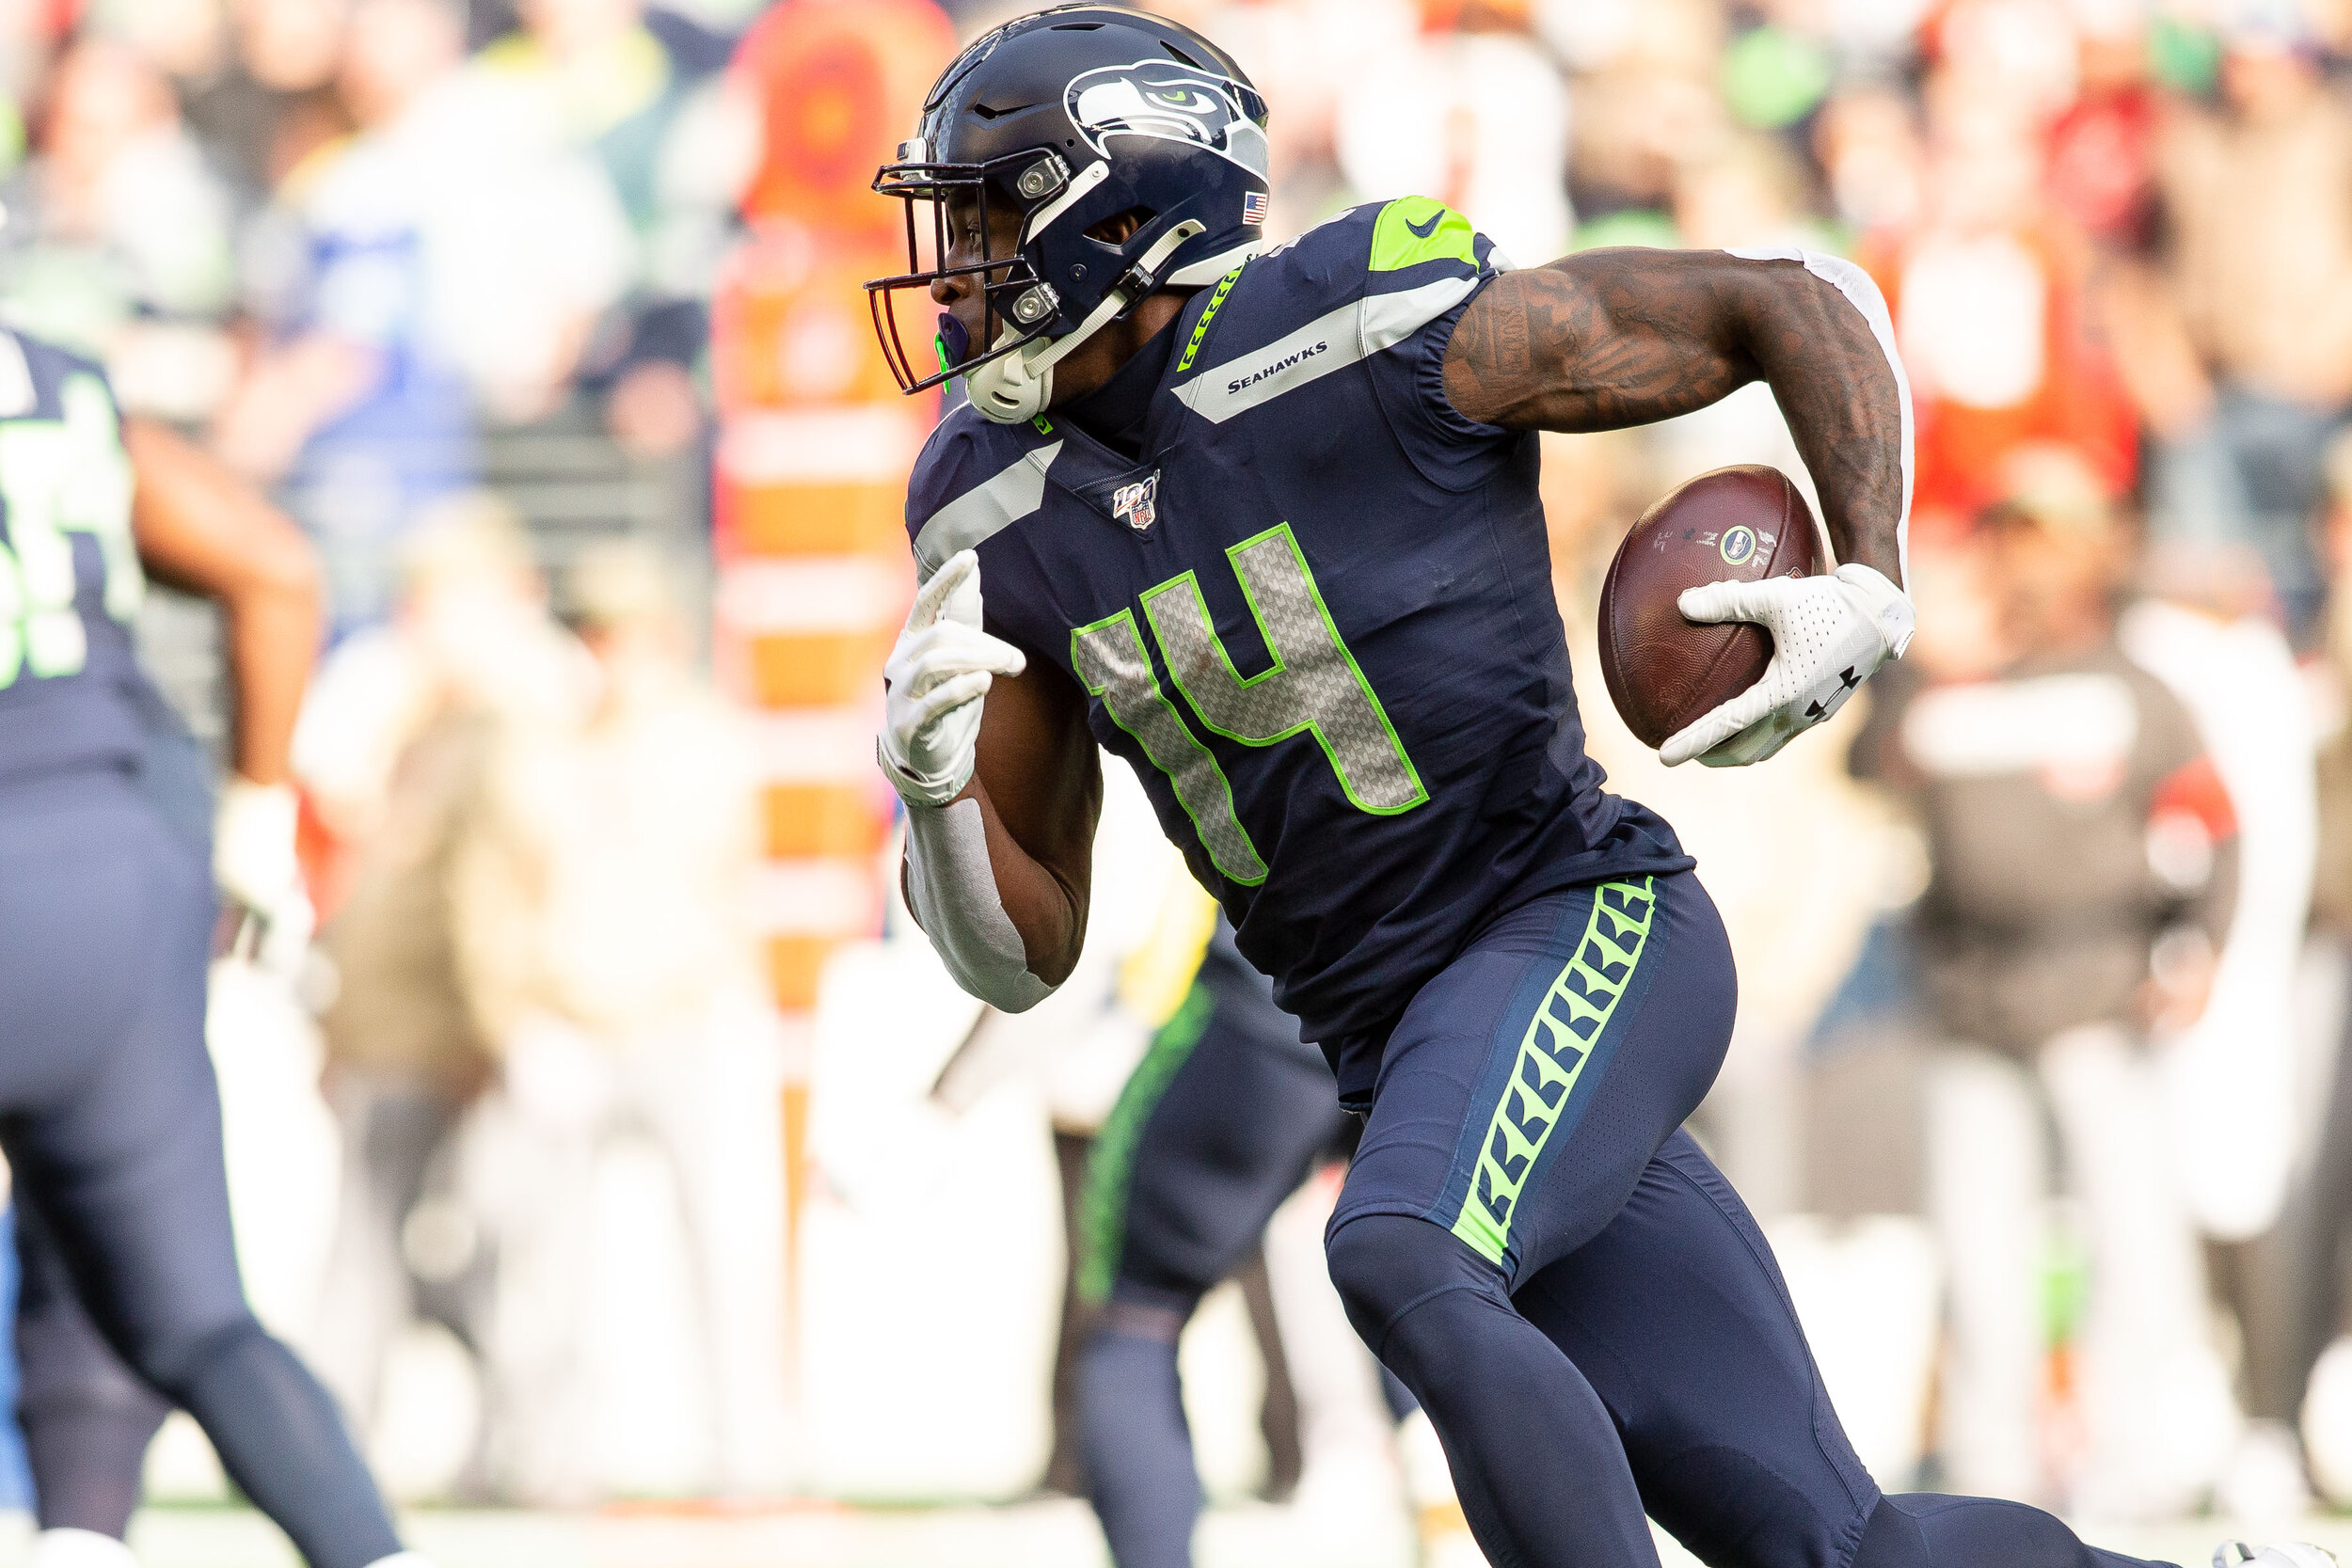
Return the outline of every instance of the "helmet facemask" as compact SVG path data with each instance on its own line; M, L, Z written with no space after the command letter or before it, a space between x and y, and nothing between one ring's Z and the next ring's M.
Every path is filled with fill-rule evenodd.
M1197 34L1145 13L1073 5L1026 17L976 41L933 85L916 135L875 178L874 190L907 202L908 272L867 283L874 324L896 379L910 393L962 375L977 411L999 423L1030 419L1050 404L1052 367L1163 289L1208 285L1258 251L1268 190L1264 103L1232 62ZM929 354L910 340L897 294L952 279L963 297L961 325L944 314Z
M1073 177L1065 159L1049 149L1036 149L977 165L903 161L884 167L873 188L906 201L910 272L866 284L878 336L902 390L915 393L962 375L976 408L998 423L1015 423L1033 418L1051 403L1052 367L1159 290L1169 257L1206 229L1199 220L1181 220L1142 235L1143 251L1129 264L1119 242L1097 239L1103 275L1118 279L1074 325L1054 284L1039 277L1031 257L1034 242L1108 178L1111 165L1098 159ZM919 377L898 325L895 294L920 286L927 294L938 280L959 277L979 277L984 338L977 346L952 312L940 311L934 343L939 370ZM980 258L951 265L955 225L976 223ZM1016 244L998 256L997 215L1009 211L1022 214ZM1151 230L1154 214L1143 211L1138 230ZM930 208L928 227L915 214L918 204ZM922 249L926 226L932 248L928 258ZM921 147L909 142L901 155Z
M872 188L904 202L908 272L866 283L870 310L886 361L904 393L923 391L1042 339L1061 311L1054 287L1039 277L1020 245L1030 226L1028 204L1013 199L1011 192L1034 189L1043 196L1069 184L1066 164L1042 149L976 165L928 161L921 141L901 144L900 158L879 172ZM983 305L981 341L976 354L961 324L937 304L931 288L942 279L977 277ZM900 322L897 295L908 290L922 290L921 311L936 312L938 324L930 344L937 370L925 370ZM958 223L977 226L978 259L950 263ZM1004 248L998 231L1008 211L1023 218L1010 247Z

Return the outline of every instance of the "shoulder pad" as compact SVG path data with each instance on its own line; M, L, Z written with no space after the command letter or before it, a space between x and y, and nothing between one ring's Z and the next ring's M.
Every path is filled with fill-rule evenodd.
M997 426L964 404L946 417L926 442L909 482L906 521L919 578L926 579L953 555L977 545L1035 512L1041 506L1046 475L1061 450L1062 439L1048 415L1019 426Z
M1426 282L1439 276L1466 277L1507 269L1508 263L1463 214L1431 198L1406 197L1347 210L1265 252L1257 263L1294 286L1311 291L1320 286L1339 295L1388 292Z
M1501 270L1502 261L1489 239L1476 230L1466 216L1434 198L1408 196L1382 204L1372 226L1368 263L1375 292L1418 285L1439 276L1476 276L1489 270Z
M1494 270L1493 245L1461 215L1435 199L1409 198L1351 209L1251 261L1241 275L1231 306L1224 306L1222 286L1198 322L1177 371L1181 378L1198 356L1205 367L1176 388L1176 394L1193 412L1216 424L1248 412L1316 380L1403 343L1467 299ZM1228 325L1219 334L1213 320L1221 307Z
M1309 293L1327 291L1334 296L1360 293L1367 272L1371 230L1380 208L1375 204L1344 210L1295 236L1266 248L1249 266L1252 272Z

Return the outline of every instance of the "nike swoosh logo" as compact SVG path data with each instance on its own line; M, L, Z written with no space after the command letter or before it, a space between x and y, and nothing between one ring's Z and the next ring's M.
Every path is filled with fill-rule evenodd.
M1444 209L1441 208L1428 218L1425 224L1414 224L1408 220L1404 226L1417 237L1423 240L1431 238L1444 215Z

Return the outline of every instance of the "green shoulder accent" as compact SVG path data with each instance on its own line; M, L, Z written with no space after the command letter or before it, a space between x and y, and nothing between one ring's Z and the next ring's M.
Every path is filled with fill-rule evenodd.
M1389 201L1380 212L1375 226L1370 261L1372 272L1394 271L1435 261L1455 260L1476 269L1474 247L1475 231L1467 217L1431 198L1410 197Z
M1216 289L1214 294L1199 320L1177 366L1177 372L1181 374L1190 370L1218 312L1242 272L1242 266L1237 266L1222 277Z
M1080 1220L1081 1255L1076 1274L1080 1299L1095 1307L1108 1299L1121 1261L1125 1239L1127 1205L1140 1136L1167 1090L1205 1031L1216 1007L1213 994L1196 981L1178 1009L1156 1033L1146 1054L1131 1075L1097 1137L1088 1162Z

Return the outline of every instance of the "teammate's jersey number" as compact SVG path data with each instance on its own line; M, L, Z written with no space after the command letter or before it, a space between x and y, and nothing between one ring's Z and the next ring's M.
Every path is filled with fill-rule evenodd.
M144 586L129 518L134 480L111 400L96 377L77 374L61 387L62 418L0 420L0 508L5 508L6 538L0 538L0 689L25 675L43 678L73 674L83 669L87 656L87 634L75 607L75 569L70 533L86 532L95 539L104 566L104 603L109 615L125 623L136 614Z
M1273 662L1261 675L1241 677L1218 637L1193 572L1184 573L1142 594L1144 610L1175 685L1210 732L1250 746L1269 746L1310 733L1321 746L1351 803L1371 814L1394 815L1420 805L1429 797L1382 706L1334 624L1290 528L1286 524L1233 546L1227 552ZM1253 885L1263 880L1268 869L1234 810L1231 784L1211 752L1196 736L1159 685L1133 611L1124 610L1072 633L1072 661L1084 685L1169 780L1218 871L1235 882Z

